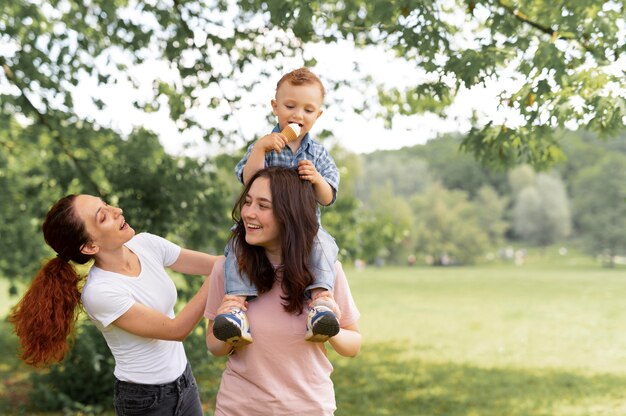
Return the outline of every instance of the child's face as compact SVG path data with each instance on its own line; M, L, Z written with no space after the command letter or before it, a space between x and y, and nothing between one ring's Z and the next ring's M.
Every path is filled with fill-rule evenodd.
M279 88L276 93L276 98L271 101L273 112L277 117L280 129L284 129L288 124L293 123L299 124L301 128L300 139L311 129L322 112L321 108L323 99L320 86L315 83L295 86L285 81Z

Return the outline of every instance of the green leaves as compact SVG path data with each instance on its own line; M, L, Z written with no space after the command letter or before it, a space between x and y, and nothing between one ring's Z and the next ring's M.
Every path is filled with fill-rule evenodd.
M548 126L522 127L515 129L509 128L505 125L497 126L488 125L484 128L472 128L461 144L461 149L474 155L478 160L487 165L494 167L512 166L521 163L527 163L539 169L544 169L564 159L564 155L556 138L554 130Z
M501 133L495 134L488 122L474 124L472 134L483 138L466 147L490 164L530 162L547 163L558 158L558 143L542 137L542 126L560 127L577 123L612 135L624 125L624 99L610 91L625 87L626 81L609 69L626 50L626 43L617 30L624 22L624 1L554 1L456 0L455 6L439 1L384 0L331 2L241 0L229 8L224 1L180 0L171 5L142 1L93 0L88 3L59 1L51 3L5 0L0 16L1 42L11 46L0 58L14 76L8 82L17 87L22 100L14 100L14 111L34 120L58 110L55 117L76 119L72 90L86 73L95 76L99 85L108 85L123 77L137 84L130 68L149 59L166 62L169 73L159 73L152 94L143 97L140 106L150 112L166 103L171 117L182 131L193 126L202 129L208 141L233 136L234 131L218 132L204 120L199 120L196 109L209 104L217 119L230 117L241 106L241 95L230 90L249 91L268 78L268 68L281 71L281 59L301 55L308 42L333 42L346 38L358 46L374 45L390 50L416 67L415 78L406 80L407 87L381 88L378 97L381 110L372 112L391 122L395 114L410 115L431 112L443 117L459 89L499 80L503 70L514 70L523 87L504 91L502 100L521 115L526 125L509 131L521 137L509 143L515 151L510 152ZM360 89L358 81L360 73L344 84ZM571 108L571 100L583 100L576 111ZM98 109L106 110L104 101L95 100ZM242 76L251 68L259 77ZM306 65L315 65L315 59L309 59Z
M471 88L476 85L500 78L502 71L515 69L515 76L524 82L520 90L505 90L502 101L518 112L526 124L514 129L505 126L493 127L493 122L475 124L463 147L487 164L509 166L519 163L530 163L538 167L545 167L563 157L559 143L546 133L551 128L576 124L611 134L624 127L624 98L615 97L611 90L626 87L625 78L610 75L612 66L626 47L626 42L618 35L617 28L625 23L623 2L553 1L521 1L487 0L482 2L458 1L459 8L467 11L462 30L449 22L458 21L458 9L447 10L440 2L348 2L334 8L329 8L321 21L327 29L337 26L344 37L366 38L361 44L378 43L396 51L399 56L415 64L417 71L455 86L442 95L433 90L417 92L425 84L422 77L407 81L414 84L403 91L395 89L379 91L379 99L384 111L380 112L389 126L394 114L418 114L429 111L442 115L460 87ZM582 100L583 111L572 111L572 100ZM423 95L431 93L431 102Z

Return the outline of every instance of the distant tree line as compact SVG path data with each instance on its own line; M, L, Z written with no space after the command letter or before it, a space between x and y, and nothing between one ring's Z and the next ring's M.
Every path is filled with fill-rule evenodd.
M591 255L603 257L610 264L616 255L626 255L626 145L623 140L602 141L593 133L581 131L561 131L560 135L567 160L546 171L536 171L526 164L508 169L490 169L478 163L471 157L457 151L462 138L451 135L432 140L425 144L394 151L381 151L358 156L359 167L356 171L356 197L360 202L358 218L360 222L358 241L360 245L357 255L369 262L382 261L403 264L410 255L429 259L434 265L444 262L471 263L489 252L511 243L540 246L566 242L577 245Z

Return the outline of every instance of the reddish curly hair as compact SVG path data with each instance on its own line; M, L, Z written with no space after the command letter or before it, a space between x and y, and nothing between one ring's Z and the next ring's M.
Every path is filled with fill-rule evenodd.
M92 258L82 253L80 248L90 240L84 225L75 213L73 203L76 195L69 195L56 202L48 213L42 227L46 243L58 253L56 257L46 262L36 275L23 297L13 309L9 318L20 341L21 351L20 357L27 365L40 366L62 361L68 349L68 340L73 334L75 323L81 309L79 285L82 279L68 261L84 264Z
M282 84L286 82L292 85L298 86L305 85L310 85L315 84L319 85L323 99L325 96L325 89L321 81L318 76L305 67L300 68L292 71L282 76L278 82L276 88L276 92Z

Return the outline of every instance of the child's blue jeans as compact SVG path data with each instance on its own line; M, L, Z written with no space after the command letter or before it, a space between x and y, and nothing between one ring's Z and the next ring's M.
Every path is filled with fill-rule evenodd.
M314 281L306 289L306 295L310 298L310 290L320 288L333 291L336 276L335 263L338 257L338 247L333 237L320 226L318 232L315 238L310 257L309 266L314 276ZM240 274L237 265L236 257L230 245L225 248L226 259L224 265L225 294L232 295L245 296L250 299L256 297L258 293L257 289L252 283L248 277Z

